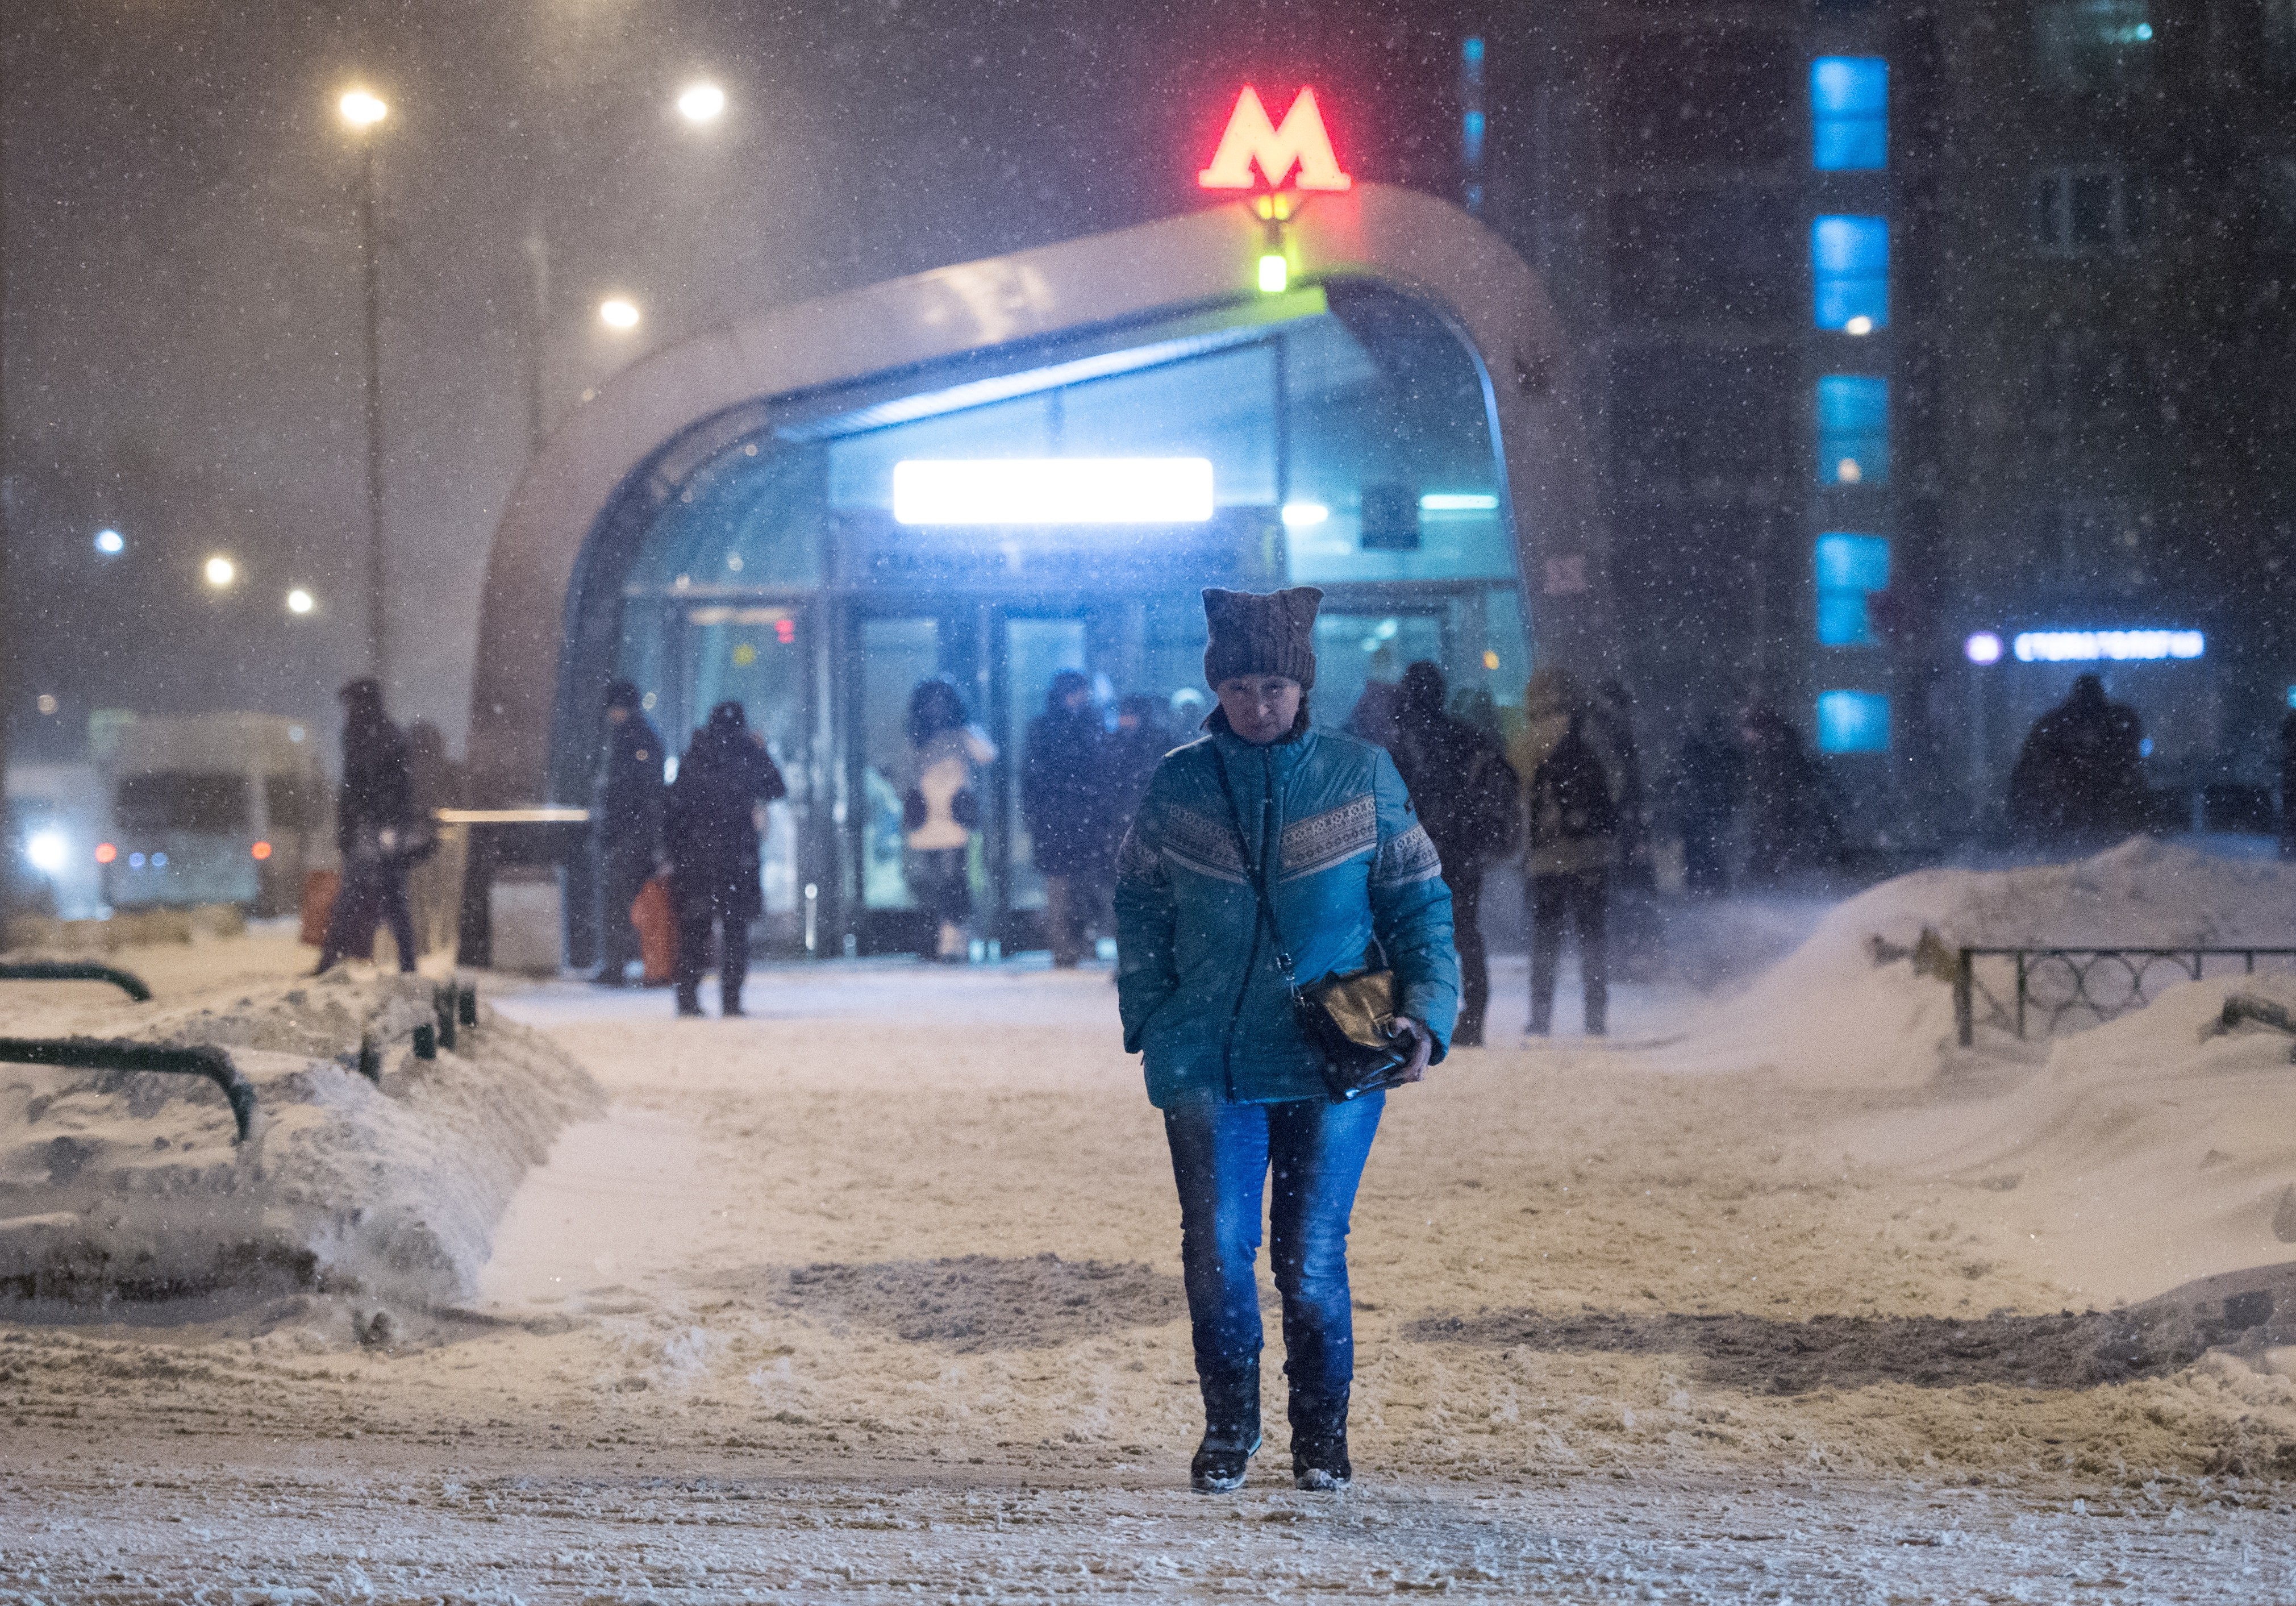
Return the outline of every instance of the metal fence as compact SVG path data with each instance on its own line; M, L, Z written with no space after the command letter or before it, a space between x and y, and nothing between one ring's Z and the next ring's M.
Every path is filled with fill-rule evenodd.
M2044 1023L2043 1035L2054 1034L2069 1015L2083 1025L2097 1025L2148 1004L2161 991L2177 982L2202 979L2212 959L2224 961L2215 974L2255 974L2259 959L2282 961L2282 968L2296 968L2296 947L2087 947L2054 948L1960 947L1953 981L1957 1039L1962 1047L1972 1046L1980 1001L1989 1024L2024 1040L2037 1017ZM2009 959L2014 970L2006 997L1997 994L1978 977L1979 959Z

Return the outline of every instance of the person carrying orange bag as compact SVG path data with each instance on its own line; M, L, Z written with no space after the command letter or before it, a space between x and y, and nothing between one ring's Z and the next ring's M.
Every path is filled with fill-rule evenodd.
M637 934L645 987L668 986L675 977L677 951L677 927L667 871L649 878L641 887L629 910L629 918Z

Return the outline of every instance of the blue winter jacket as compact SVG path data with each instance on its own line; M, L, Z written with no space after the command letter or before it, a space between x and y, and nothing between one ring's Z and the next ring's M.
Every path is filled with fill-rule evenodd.
M1218 764L1224 760L1247 851L1261 865L1300 984L1363 968L1374 931L1398 978L1400 1010L1429 1026L1441 1059L1456 1016L1459 976L1449 895L1437 854L1388 753L1363 740L1316 729L1266 747L1242 743L1215 714L1212 733L1168 754L1157 770L1119 852L1117 893L1119 1006L1127 1050L1144 1052L1148 1096L1159 1108L1194 1101L1267 1102L1326 1098L1317 1055L1296 1024L1268 931L1240 856L1235 819L1222 792Z

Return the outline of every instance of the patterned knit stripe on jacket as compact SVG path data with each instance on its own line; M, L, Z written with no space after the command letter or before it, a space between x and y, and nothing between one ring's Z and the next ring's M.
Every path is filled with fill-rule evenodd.
M1440 861L1387 753L1356 738L1312 729L1292 740L1257 747L1221 730L1173 752L1160 765L1118 858L1119 1000L1128 1051L1143 1051L1149 1097L1160 1108L1197 1099L1260 1102L1325 1097L1316 1053L1299 1029L1242 854L1261 863L1300 984L1365 966L1374 934L1398 978L1401 1009L1433 1031L1440 1059L1456 1017L1459 971ZM1236 807L1233 815L1219 782L1223 760ZM1275 798L1271 844L1264 803Z

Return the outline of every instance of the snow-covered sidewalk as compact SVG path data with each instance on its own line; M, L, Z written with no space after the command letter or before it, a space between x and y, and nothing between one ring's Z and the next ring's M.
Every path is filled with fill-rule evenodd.
M1184 1474L1198 1418L1177 1271L1177 1215L1159 1122L1118 1043L1106 973L838 964L761 972L748 1021L674 1021L664 995L489 983L493 1003L580 1062L611 1102L569 1127L516 1190L463 1303L392 1305L374 1343L375 1297L302 1294L179 1311L0 1313L0 1600L307 1588L328 1596L879 1599L1415 1593L1598 1599L2269 1599L2296 1596L2282 1478L2296 1471L2296 1393L2276 1347L2296 1305L2268 1207L2291 1151L2284 1038L2198 1038L2213 982L2056 1048L1959 1057L1908 966L1803 951L1811 1029L1775 976L1718 1012L1656 992L1622 1000L1622 1043L1466 1050L1391 1101L1355 1218L1357 1488L1332 1500L1292 1494L1273 1375L1270 1444L1238 1500L1189 1497ZM2205 1240L2171 1255L2100 1202L2117 1176ZM1830 920L1834 944L1900 934L1906 896L1962 908L1927 883ZM1788 1012L1766 1051L1750 1025L1763 1007ZM2248 1275L2148 1305L2191 1277ZM1519 1011L1520 962L1500 973L1504 1009Z

